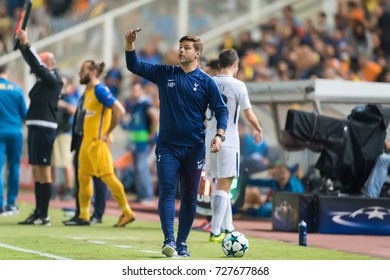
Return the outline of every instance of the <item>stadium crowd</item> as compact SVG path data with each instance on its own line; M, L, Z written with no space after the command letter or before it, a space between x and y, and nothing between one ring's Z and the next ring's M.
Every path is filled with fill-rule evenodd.
M63 30L89 19L96 17L108 11L127 3L125 0L40 0L34 0L29 24L31 30L30 35L34 41ZM0 3L0 55L12 51L13 39L15 27L20 14L23 8L25 0L2 0Z
M224 35L220 49L234 47L239 51L241 59L241 70L239 78L245 81L277 81L318 78L339 79L358 81L379 81L386 82L390 81L388 72L390 57L390 1L339 1L338 13L334 17L333 24L329 24L328 16L325 11L318 12L315 20L307 19L302 20L295 15L293 6L284 7L280 18L275 17L259 26L262 35L259 41L252 39L251 31L246 31L239 34L238 39L234 38L229 32Z

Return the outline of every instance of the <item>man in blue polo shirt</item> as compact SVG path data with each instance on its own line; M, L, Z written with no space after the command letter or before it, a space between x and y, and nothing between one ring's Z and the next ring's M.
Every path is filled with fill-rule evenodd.
M6 205L4 202L4 187L1 175L0 177L0 215L9 215L17 213L19 208L15 205L19 189L19 177L20 161L22 153L23 140L22 127L22 121L26 116L27 110L22 89L16 84L9 80L9 72L6 66L0 66L0 176L2 173L2 168L7 158L8 173L8 188Z
M208 106L214 111L217 122L217 133L208 145L212 145L211 152L217 152L221 149L227 124L228 112L216 82L207 74L197 67L204 46L203 42L196 36L184 36L179 41L178 66L161 65L139 62L135 49L135 43L139 29L125 32L126 46L126 62L128 70L156 84L159 90L160 108L160 125L156 148L156 160L159 189L159 202L158 206L161 224L165 239L162 249L162 254L171 257L177 255L186 257L191 255L188 252L186 242L196 213L197 193L205 155L205 113ZM181 203L179 213L179 221L176 242L174 232L175 200L177 183L179 186Z

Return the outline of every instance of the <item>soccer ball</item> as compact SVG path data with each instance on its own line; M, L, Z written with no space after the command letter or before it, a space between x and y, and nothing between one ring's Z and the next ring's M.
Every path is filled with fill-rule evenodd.
M247 239L244 234L241 233L237 231L233 231L233 232L226 234L222 242L222 249L226 256L231 257L243 257L248 250L249 248L249 244Z

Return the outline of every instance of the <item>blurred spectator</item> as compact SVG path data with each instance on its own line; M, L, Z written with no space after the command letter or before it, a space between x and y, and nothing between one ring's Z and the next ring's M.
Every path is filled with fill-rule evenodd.
M78 1L73 1L71 8L71 21L77 22L81 22L82 20L83 19L87 17L88 13L90 10L90 0L76 0Z
M157 172L156 161L155 150L158 134L158 129L157 127L157 132L154 137L155 138L151 139L148 160L149 167L151 171L152 180L155 192L156 193L157 193L158 187ZM146 94L150 99L152 103L153 107L153 109L158 117L159 119L160 105L159 94L157 85L153 83L148 83L144 88Z
M239 120L238 125L238 130L240 142L240 162L241 170L246 170L244 171L249 175L269 169L270 161L268 158L268 146L264 137L259 144L255 143L252 135L248 132L244 122L241 120Z
M327 14L323 11L319 11L321 12L318 12L316 19L315 27L317 32L322 38L326 38L330 37L333 32L331 25L328 23L327 18Z
M110 69L107 72L105 76L105 83L108 87L113 95L117 98L120 96L121 85L122 79L122 72L120 66L119 58L118 54L115 54L113 58L112 65Z
M30 15L29 24L28 22L30 32L33 31L36 38L42 38L46 37L49 33L50 31L49 29L50 21L47 15L45 0L34 0L32 3L32 10Z
M269 179L264 178L258 179L247 179L247 185L245 196L245 203L241 210L250 215L261 217L272 217L272 193L282 191L287 192L302 193L304 192L304 188L300 180L296 176L292 175L290 169L284 164L279 164L269 170ZM264 190L267 186L269 189L265 195L261 193L261 188Z
M127 149L132 152L135 176L135 189L137 194L137 198L139 202L146 204L154 203L154 189L151 175L148 163L148 156L151 147L150 144L155 137L158 126L158 114L147 97L141 84L137 82L134 82L131 88L131 98L127 100L125 106L126 110L126 114L121 124L122 128L126 129L128 136L128 145Z
M384 5L382 14L379 18L377 24L378 29L379 31L379 35L381 39L381 47L383 51L388 63L390 62L390 4L386 4L388 5Z
M170 50L169 50L163 55L162 59L162 63L168 65L177 65L178 63L177 51L172 49Z
M362 79L365 81L372 82L376 81L378 76L381 72L382 68L379 64L374 61L370 60L367 55L363 54L359 56L358 61Z
M347 55L349 58L348 49L348 44L346 39L344 35L344 32L338 29L335 29L331 37L331 42L337 52L339 58L344 55Z
M278 50L277 42L271 39L270 39L266 41L264 45L264 58L267 66L273 69L275 68L277 64L280 59L280 56Z
M241 66L243 71L244 71L245 75L247 81L254 81L256 78L256 74L255 67L261 63L264 59L260 54L261 53L257 52L255 48L247 48L240 62L241 62Z
M347 16L350 21L351 22L358 21L363 22L365 19L365 15L364 10L361 6L361 4L359 0L348 0L347 3Z
M211 76L216 76L218 74L219 70L219 60L217 59L212 59L207 62L205 72L209 74Z
M355 67L358 62L359 55L365 55L371 58L373 51L373 44L371 36L369 32L361 21L354 21L351 25L346 31L346 40L349 46L348 48L351 61L351 67Z
M335 80L340 79L340 78L337 73L336 69L330 66L323 68L322 73L321 79L322 78L327 79L331 79Z
M384 184L388 178L388 172L390 165L390 156L388 153L390 149L390 139L386 139L384 143L384 152L380 155L379 155L371 172L365 183L364 187L363 192L366 197L375 198L379 197Z
M0 55L3 54L7 53L8 49L7 43L9 39L10 35L12 31L12 21L11 17L8 16L7 12L7 8L4 6L0 6Z
M203 5L196 5L194 9L193 13L190 14L190 33L193 34L198 35L206 31L210 28L210 24L211 20L210 21L210 16L206 11Z
M287 81L291 79L294 74L293 73L290 68L290 66L288 62L286 60L282 59L278 61L276 67L274 74L274 80Z
M109 4L107 0L96 0L98 1L93 1L95 2L90 12L88 17L91 18L93 18L101 15L109 9Z
M234 37L232 36L231 32L226 32L223 34L222 41L222 42L219 47L219 51L222 51L224 49L236 48L236 45Z
M152 41L147 42L143 48L139 53L138 55L138 59L142 62L144 62L152 64L160 64L162 60L162 56L159 51L158 48L158 42L159 38L155 37L150 40ZM140 82L142 86L146 86L146 85L151 82L147 80L142 77L137 77L138 81L140 81ZM176 62L177 60L177 53L176 56Z
M161 38L164 38L169 41L173 41L175 40L177 35L176 34L177 31L176 22L175 16L173 14L166 5L160 5L158 9L157 13L153 18L153 31L158 34Z
M13 18L17 18L16 15L19 14L20 10L22 9L24 4L24 0L7 0L7 5L8 17Z
M315 46L314 45L314 39L319 37L320 36L318 31L315 26L312 20L310 19L306 19L303 24L302 28L303 28L304 33L301 39L300 44L303 45L308 45L311 47Z
M334 28L340 30L344 30L348 27L349 23L349 22L348 18L344 16L339 12L335 14L334 19Z
M289 26L294 29L294 31L299 35L297 36L302 37L303 33L303 31L300 20L299 20L295 14L295 13L294 9L292 5L286 5L282 10L282 16L280 21L283 28Z
M249 31L244 31L239 34L239 35L237 47L237 52L240 58L247 54L248 49L256 49L257 45L252 39L251 34Z
M383 82L390 83L390 69L388 68L384 68L380 74L378 76L376 81L379 82Z
M0 215L10 215L18 213L18 208L16 204L19 188L19 177L20 163L22 152L23 140L22 127L23 123L22 121L26 116L27 110L24 97L24 94L20 86L10 81L10 74L7 66L2 65L0 68ZM8 187L6 203L4 202L3 168L6 161L8 170L7 175L7 187Z
M62 76L63 86L60 99L58 103L57 118L58 125L55 140L53 145L52 162L52 174L53 182L52 186L54 189L52 192L52 199L58 195L59 195L61 199L67 201L71 199L73 194L74 175L73 162L73 155L71 151L71 131L73 120L73 115L75 114L79 97L78 91L72 78L64 75ZM62 176L57 176L59 175L58 171L62 171Z
M381 39L378 33L379 32L374 31L372 32L371 33L371 37L373 45L373 54L371 58L373 60L377 62L383 67L386 67L387 63L387 60L382 48L381 47Z
M46 0L47 8L47 10L50 16L51 24L51 31L52 33L56 33L66 29L70 26L69 20L65 15L69 12L72 4L72 0Z

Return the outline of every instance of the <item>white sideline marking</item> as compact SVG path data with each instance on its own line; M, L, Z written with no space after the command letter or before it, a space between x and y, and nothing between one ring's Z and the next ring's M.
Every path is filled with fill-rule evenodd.
M111 245L118 248L128 249L131 248L136 248L134 246L128 245Z
M0 247L7 248L5 249L10 249L16 251L25 252L34 254L50 258L58 260L72 260L69 258L63 257L54 255L32 250L22 248L2 243L0 243Z
M98 244L106 244L106 242L97 240L88 240L88 242Z
M150 250L137 250L135 246L129 245L114 244L112 245L108 244L104 241L96 240L91 240L86 237L73 237L70 239L77 240L84 240L88 242L96 244L100 244L104 245L111 246L123 249L134 249L137 251L146 253L150 253L161 254L161 252L160 251ZM111 238L105 238L108 239L113 239Z
M152 253L161 254L161 251L149 250L138 250L136 251L147 253Z

